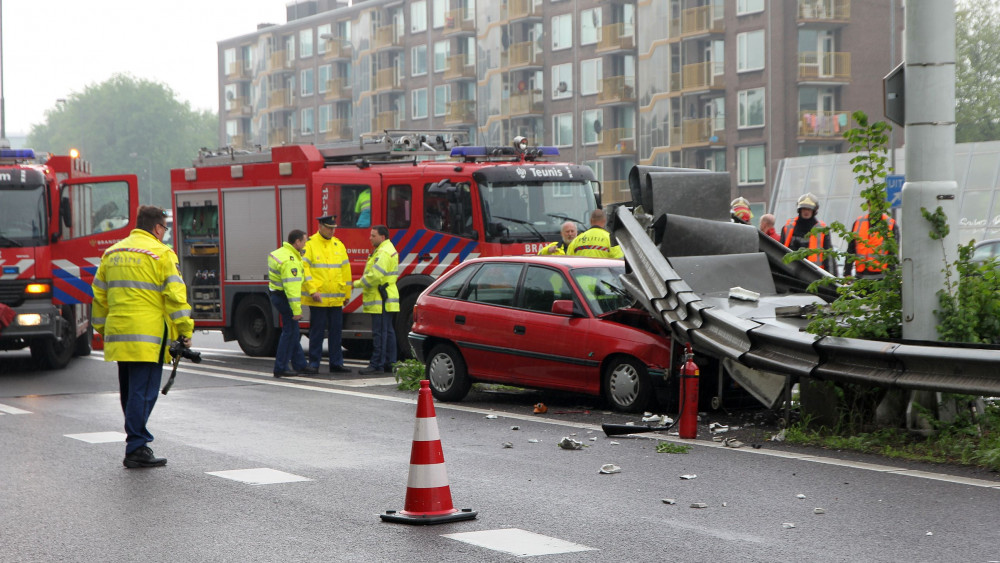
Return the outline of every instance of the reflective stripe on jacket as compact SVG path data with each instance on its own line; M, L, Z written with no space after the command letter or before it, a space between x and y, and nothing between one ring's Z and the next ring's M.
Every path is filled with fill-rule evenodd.
M398 275L398 256L396 250L390 240L385 239L367 260L364 272L360 280L354 281L354 287L362 288L363 302L363 312L378 314L385 312L399 312L399 296L396 282Z
M868 273L881 273L885 267L884 263L874 259L876 253L875 249L882 245L883 239L877 233L869 231L869 225L868 214L858 216L851 230L858 235L859 239L855 246L855 253L860 257L854 263L854 267L857 274ZM883 219L886 223L888 229L891 233L895 228L895 220L883 214Z
M282 247L273 251L268 255L269 287L270 291L281 291L285 293L294 316L301 315L301 289L303 278L303 266L300 253L291 243L285 242Z
M104 361L169 362L168 348L163 341L165 332L168 340L192 336L194 326L191 316L191 308L186 299L187 289L179 271L177 257L173 250L144 229L133 229L127 238L113 245L104 253L92 286L94 297L92 307L92 321L95 331L104 336L105 346Z
M610 234L607 230L601 227L593 227L577 236L570 244L565 254L572 255L605 258L623 258L624 254L619 246L611 246Z
M797 250L797 248L792 248L791 246L798 217L797 216L788 220L785 225L783 231L785 238L782 242L785 246L793 250ZM825 247L825 234L821 233L819 236L809 235L809 249L821 249ZM807 257L808 261L812 262L821 268L825 269L825 262L824 264L825 253L817 253ZM827 226L824 222L817 220L815 226L822 227Z
M337 237L327 239L317 232L307 241L303 258L304 274L302 301L304 305L327 307L341 307L350 298L351 286L351 269L345 246ZM317 301L312 298L312 293L320 293L321 300Z

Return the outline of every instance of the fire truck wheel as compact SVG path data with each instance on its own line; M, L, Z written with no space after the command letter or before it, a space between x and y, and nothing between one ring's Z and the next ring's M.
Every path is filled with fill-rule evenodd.
M84 333L77 338L74 349L74 356L89 356L92 351L92 343L94 331L92 324Z
M618 357L608 364L605 370L603 388L605 397L612 409L621 412L643 412L650 403L653 394L646 368L642 363L632 357Z
M241 300L237 306L234 317L234 328L239 346L247 356L258 357L275 356L280 333L272 316L272 307L270 301L261 295L248 295Z
M464 359L456 348L449 344L439 344L430 351L426 367L426 374L434 398L443 401L460 401L467 395L472 383L467 375L466 366Z
M413 309L421 291L414 291L404 295L400 300L400 310L396 316L394 329L396 336L399 360L409 359L413 357L409 346L408 335L413 324Z
M30 349L32 359L41 369L62 369L66 367L72 358L76 341L74 328L75 324L72 313L67 314L64 310L62 317L64 321L57 323L57 329L60 333L60 340L53 338L47 338L37 339L31 342Z

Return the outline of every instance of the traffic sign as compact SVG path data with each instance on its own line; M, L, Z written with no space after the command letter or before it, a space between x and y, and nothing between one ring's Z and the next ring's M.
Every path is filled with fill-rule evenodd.
M887 175L885 183L886 185L886 196L891 208L899 208L901 204L902 193L901 192L905 179L905 175Z

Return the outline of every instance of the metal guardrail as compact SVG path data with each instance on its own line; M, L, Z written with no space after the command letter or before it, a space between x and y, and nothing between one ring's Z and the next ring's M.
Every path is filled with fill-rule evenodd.
M820 337L785 327L739 317L707 303L680 277L627 207L617 208L614 233L626 259L625 287L633 297L671 331L676 340L692 343L697 352L722 360L727 358L753 369L797 378L806 376L835 382L868 384L886 388L992 396L1000 396L1000 346L979 346L945 343L877 341L834 337Z

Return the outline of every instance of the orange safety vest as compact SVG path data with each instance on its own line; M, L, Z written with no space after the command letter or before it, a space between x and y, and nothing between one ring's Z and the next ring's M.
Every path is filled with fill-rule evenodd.
M784 229L787 234L783 243L786 247L790 247L798 216L788 220L785 225ZM809 241L809 249L819 249L824 247L825 235L821 233L819 237L811 235ZM819 253L807 257L807 259L823 269L824 266L824 253ZM821 221L817 220L817 226L824 227L827 225Z
M886 265L872 257L877 253L875 249L881 245L884 240L876 233L870 232L868 214L858 216L851 230L858 235L859 239L856 244L855 252L859 257L854 264L855 272L860 274L866 271L873 273L881 273ZM883 214L883 218L886 222L891 233L895 228L895 220Z

